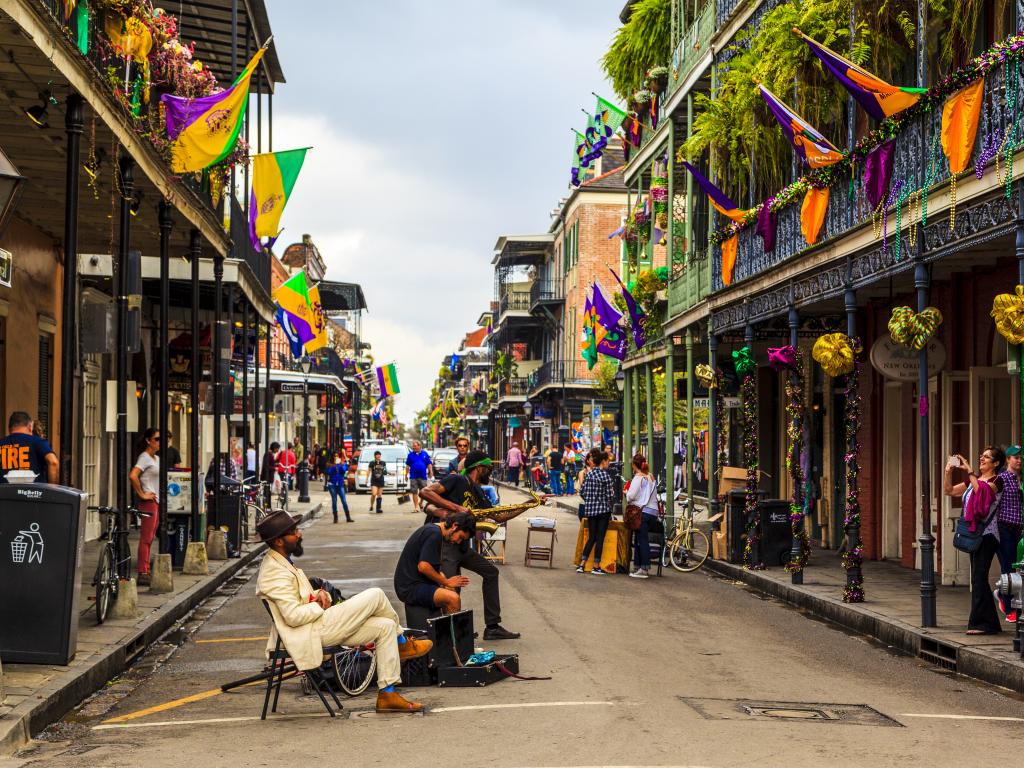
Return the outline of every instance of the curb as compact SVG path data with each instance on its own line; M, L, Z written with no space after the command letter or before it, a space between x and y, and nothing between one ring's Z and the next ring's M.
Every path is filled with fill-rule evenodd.
M267 548L265 544L260 544L211 576L182 593L149 616L144 625L132 636L115 647L100 653L79 669L68 668L68 673L60 676L48 686L37 692L33 698L20 704L0 719L0 757L7 757L28 744L32 736L57 720L128 667L134 659L238 572L261 557ZM322 502L309 509L309 519L315 519L322 509Z
M872 612L869 608L845 603L839 599L820 596L727 562L709 559L703 564L707 570L719 577L743 582L760 592L807 611L817 617L854 632L868 636L905 653L971 678L1024 694L1024 663L1017 658L1003 658L969 645L938 637L919 627Z

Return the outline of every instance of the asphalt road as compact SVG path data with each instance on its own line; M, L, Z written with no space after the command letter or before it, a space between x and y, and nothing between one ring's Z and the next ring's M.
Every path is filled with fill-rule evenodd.
M255 599L254 568L213 597L185 626L152 649L132 670L43 734L42 739L0 767L141 766L152 768L327 765L522 766L968 766L1003 765L1012 759L1016 738L1024 734L1024 705L1006 692L955 677L752 594L743 587L699 572L639 580L618 576L577 575L570 566L576 523L572 516L551 510L561 526L554 569L523 566L524 520L510 523L509 563L501 567L504 625L523 633L522 640L477 644L519 653L523 674L552 676L552 681L503 681L486 688L416 688L405 693L430 707L426 715L375 715L374 690L345 702L345 717L326 719L318 699L302 695L298 680L285 682L278 716L259 722L263 693L258 686L217 694L219 684L258 671L268 626L266 614ZM323 575L348 593L376 585L391 593L392 568L405 539L422 519L388 497L383 516L365 512L366 497L352 497L356 523L334 525L322 518L304 532L306 554L298 563L308 574ZM466 604L482 617L478 579L468 589Z

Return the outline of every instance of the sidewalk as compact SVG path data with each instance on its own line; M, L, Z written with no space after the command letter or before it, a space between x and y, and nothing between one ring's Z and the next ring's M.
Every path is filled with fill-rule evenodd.
M0 688L0 756L8 755L24 746L30 738L122 672L150 645L241 569L261 556L266 548L261 544L246 544L240 558L209 562L208 576L187 576L175 570L173 592L153 595L145 587L139 590L137 619L107 619L101 626L96 623L91 582L98 556L100 541L86 542L83 557L79 625L76 656L68 666L17 664L3 664ZM329 496L314 485L310 490L311 503L301 505L291 501L292 513L315 516L330 507ZM137 533L132 532L131 551L136 552Z
M970 607L970 592L966 586L938 586L936 599L938 628L921 628L920 572L885 561L865 561L863 565L864 587L867 600L859 605L842 602L842 590L846 577L837 551L813 549L802 585L792 585L790 575L782 567L750 572L739 565L709 559L703 566L717 575L747 584L759 591L797 607L814 616L867 636L940 667L1024 694L1024 663L1019 653L1013 651L1014 626L1003 622L1004 633L993 636L969 636L965 634ZM553 499L550 503L574 516L579 502L577 495ZM499 483L504 491L517 490L511 484Z

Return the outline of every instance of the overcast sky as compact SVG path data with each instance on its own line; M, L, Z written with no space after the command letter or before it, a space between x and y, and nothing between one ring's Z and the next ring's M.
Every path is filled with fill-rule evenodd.
M274 96L274 150L313 145L283 218L282 246L310 233L328 264L328 278L362 283L369 308L363 330L378 363L396 362L402 392L395 400L397 416L408 424L425 403L443 356L454 351L493 297L492 247L501 234L526 234L547 231L550 211L567 191L572 145L571 127L580 127L595 103L590 91L611 94L598 63L617 26L623 0L393 0L376 3L268 1L275 40L287 81Z

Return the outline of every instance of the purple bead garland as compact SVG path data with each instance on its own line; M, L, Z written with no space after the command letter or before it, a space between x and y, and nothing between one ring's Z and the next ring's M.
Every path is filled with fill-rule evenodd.
M846 500L844 520L844 528L848 531L852 528L860 528L861 518L858 490L859 457L860 447L858 439L862 416L862 399L859 386L862 367L860 356L862 346L859 339L853 338L851 342L855 355L854 370L846 377L844 418L846 427L845 431L847 451L844 458L846 470ZM863 560L863 546L859 540L851 549L848 542L842 553L842 564L847 573L847 581L843 591L843 602L858 603L864 601L863 578L859 571Z

